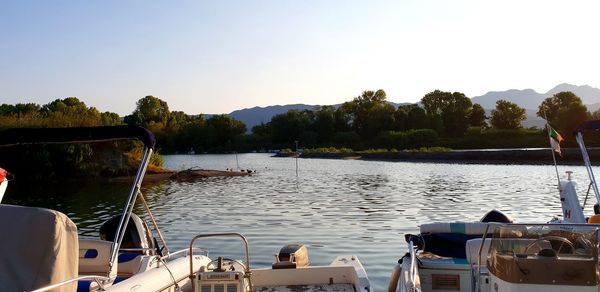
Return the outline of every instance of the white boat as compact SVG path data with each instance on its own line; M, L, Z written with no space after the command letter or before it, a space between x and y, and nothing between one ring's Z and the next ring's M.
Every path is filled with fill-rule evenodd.
M0 147L27 144L92 142L122 139L139 139L145 144L141 163L121 214L106 221L100 228L100 238L79 238L76 225L63 213L48 209L0 204L0 229L4 237L0 242L0 285L2 291L190 291L213 292L257 292L298 290L307 291L371 291L371 285L362 264L355 255L336 257L331 264L326 266L309 266L307 247L301 244L286 245L280 252L272 267L251 270L246 237L236 233L199 235L191 239L189 249L171 252L141 192L141 184L156 142L153 135L144 128L129 126L48 129L11 129L0 132ZM242 261L222 258L212 259L202 250L193 247L197 239L213 240L225 236L234 236L244 242L246 258ZM136 200L141 202L151 222L152 229L132 211Z
M495 210L490 211L479 222L437 222L422 224L418 235L406 235L408 250L393 269L388 286L388 292L403 291L419 292L424 291L541 291L545 292L564 291L600 291L599 266L599 247L600 209L597 203L594 207L594 214L586 218L575 190L575 183L571 178L572 172L567 172L567 179L559 181L560 200L563 213L563 219L554 218L539 224L514 224L512 219ZM583 131L600 129L600 121L587 121L578 126L574 134L580 148L590 182L588 192L592 189L599 203L600 198L593 171L583 138Z
M3 197L8 185L7 173L4 169L0 168L0 202L2 202Z

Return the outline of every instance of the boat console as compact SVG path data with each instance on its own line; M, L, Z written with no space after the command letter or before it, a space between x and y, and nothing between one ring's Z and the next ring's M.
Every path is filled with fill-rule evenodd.
M199 239L222 237L239 238L244 245L245 262L220 257L210 263L196 273L194 265L190 261L190 277L192 281L193 291L202 292L247 292L309 291L366 292L371 290L369 281L362 265L356 256L338 256L329 266L309 266L308 248L303 244L289 244L284 246L276 257L276 261L271 268L250 269L250 260L248 254L248 242L243 235L235 233L197 235L190 243L189 252L192 253L195 242Z
M591 286L595 287L599 284L598 277L598 226L581 224L582 225L560 224L528 225L501 225L494 231L487 261L487 265L491 280L490 287L501 284L505 287L527 284L546 285L561 285L565 291L582 286Z

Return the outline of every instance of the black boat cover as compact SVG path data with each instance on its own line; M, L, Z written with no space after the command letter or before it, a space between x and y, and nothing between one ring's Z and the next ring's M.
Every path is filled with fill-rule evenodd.
M600 129L600 120L589 120L583 122L576 127L574 131L574 134L588 130L596 130Z
M148 130L142 127L124 125L126 126L110 126L88 127L54 128L13 128L0 131L0 146L9 146L23 144L46 144L69 143L84 143L106 141L129 139L137 139L143 142L146 147L155 148L155 135Z

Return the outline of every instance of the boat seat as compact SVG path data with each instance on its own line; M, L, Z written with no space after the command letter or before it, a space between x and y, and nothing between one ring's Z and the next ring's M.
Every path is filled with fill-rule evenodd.
M107 276L109 269L109 260L111 252L112 242L103 240L93 239L81 239L79 242L79 275L92 275ZM115 280L115 284L128 278L133 275L138 273L142 269L143 255L139 253L120 253L117 259L118 264L117 269L117 276ZM96 288L95 282L91 280L80 280L78 284L78 291L90 291Z
M424 240L423 250L444 257L450 257L463 259L467 259L466 246L466 242L469 240L482 238L487 228L489 236L494 228L489 223L479 222L443 222L441 223L431 223L420 225L420 236Z
M0 250L3 251L0 260L0 286L3 291L29 291L65 281L77 277L78 257L77 252L79 244L76 225L63 213L49 209L17 206L2 204L0 208L0 229L4 235L0 243ZM76 283L61 286L51 291L75 291Z
M121 253L118 257L118 277L129 277L138 273L142 271L144 261L144 257L149 257L136 253Z
M483 238L478 238L476 239L471 239L466 242L466 258L469 264L474 265L478 264L479 251ZM486 266L487 262L487 257L491 243L491 239L486 237L481 254L482 258L480 262L482 266Z
M109 261L111 252L112 242L95 239L79 239L79 275L93 275L106 276L109 271Z

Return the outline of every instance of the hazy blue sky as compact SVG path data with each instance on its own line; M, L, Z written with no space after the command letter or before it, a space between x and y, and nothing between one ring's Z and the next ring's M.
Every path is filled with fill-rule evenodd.
M599 86L600 56L600 1L416 1L260 1L21 1L3 0L0 4L0 103L34 102L43 104L58 98L77 96L89 105L123 114L132 112L137 100L146 95L155 95L168 102L171 109L194 113L225 113L246 107L293 103L332 104L349 100L366 89L385 89L391 102L415 102L431 90L461 91L472 97L494 90L533 88L541 93L562 82Z

